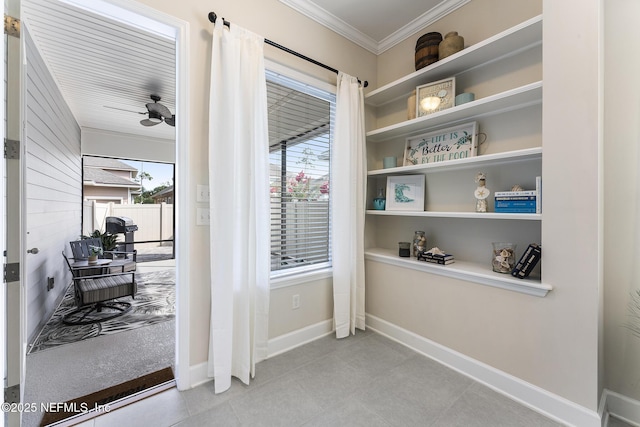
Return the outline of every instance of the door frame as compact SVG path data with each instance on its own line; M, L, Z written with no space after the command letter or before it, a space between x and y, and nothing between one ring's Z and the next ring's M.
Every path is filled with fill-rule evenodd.
M24 151L22 130L23 102L23 53L24 42L22 37L4 35L2 50L2 56L5 62L2 68L2 122L0 126L4 138L19 141L18 158L3 159L1 169L3 182L0 201L3 218L1 237L2 242L3 266L9 263L19 263L18 280L4 283L0 299L1 328L3 382L5 393L8 388L14 395L12 401L21 401L24 393L25 363L26 351L23 307L26 307L23 282L24 272L24 236L22 219L24 215L23 156ZM4 0L3 13L20 21L20 0ZM0 419L0 425L20 425L21 414L17 412L5 412Z
M5 296L6 283L3 276L3 288L0 292L0 366L2 370L3 384L3 389L7 386L8 372L6 353L7 342L6 325L5 317L6 313L6 294ZM0 163L0 175L2 182L0 186L0 214L4 218L0 225L0 254L2 254L3 273L4 275L4 265L8 262L5 254L6 244L6 206L5 202L7 181L6 178L6 157ZM3 41L0 45L0 55L3 59L3 65L0 69L0 79L3 83L0 86L0 118L0 134L4 140L7 136L5 127L6 113L6 90L5 68L4 64L8 61L5 41L8 37L3 31ZM0 415L0 427L4 427L5 423L5 417ZM3 2L3 15L9 15L5 2Z
M179 391L190 388L189 350L190 346L189 321L189 271L188 267L189 253L188 237L189 227L190 185L189 172L189 128L188 119L183 120L177 119L176 124L176 155L175 164L177 179L174 183L176 210L175 222L176 228L174 243L176 251L176 327L175 350L176 381ZM139 16L130 24L149 31L158 31L157 23L171 28L176 41L176 117L189 118L189 23L135 1L127 0L74 0L80 5L87 5L93 10L121 21L124 15L116 8L121 8ZM116 9L101 11L97 9L105 3Z
M188 266L189 254L188 234L190 229L189 210L191 205L189 169L189 126L188 119L183 120L177 119L175 126L176 143L175 172L177 179L174 185L176 211L174 220L175 228L174 242L176 265L176 326L175 349L175 371L176 383L179 390L190 389L190 368L189 287L190 283ZM127 0L59 0L108 18L123 22L146 31L163 34L175 38L176 48L176 117L189 118L189 23L135 1ZM22 302L22 318L26 320L26 303ZM26 220L23 212L22 221Z

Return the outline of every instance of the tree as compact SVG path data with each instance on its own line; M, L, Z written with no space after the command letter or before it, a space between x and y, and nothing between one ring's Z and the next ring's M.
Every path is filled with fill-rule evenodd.
M137 204L154 204L155 202L152 196L169 187L168 183L166 183L158 186L151 190L141 192L141 195L135 197L133 201Z
M141 186L141 191L144 191L143 181L146 179L150 181L154 178L147 172L142 171L139 175L138 178L140 182Z
M144 188L143 183L145 179L150 181L154 178L147 172L141 171L139 175L137 176L136 180L140 182L141 188L141 195L134 197L134 203L141 204L149 204L154 202L150 197L149 191L145 191Z

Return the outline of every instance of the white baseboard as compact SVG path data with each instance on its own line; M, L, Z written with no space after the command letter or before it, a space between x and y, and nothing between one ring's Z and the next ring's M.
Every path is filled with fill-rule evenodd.
M602 401L604 402L604 412L609 415L611 415L635 427L640 427L640 401L635 400L624 395L605 389L603 393Z
M268 341L268 357L272 357L290 350L330 334L333 330L333 320L329 319L283 335L273 338ZM208 375L207 361L196 365L190 366L189 371L190 384L192 388L203 384L212 380Z
M268 341L268 357L272 357L290 350L330 334L333 330L333 319L329 319L303 328L274 338Z
M194 388L201 385L213 380L214 379L208 376L208 362L204 362L199 364L190 366L189 371L190 387Z
M586 427L601 427L601 419L598 413L534 385L439 344L367 313L366 318L367 327L463 374L524 405L560 423L571 426Z

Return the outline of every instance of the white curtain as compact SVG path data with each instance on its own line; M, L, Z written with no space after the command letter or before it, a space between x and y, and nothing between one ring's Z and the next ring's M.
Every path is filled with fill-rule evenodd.
M211 310L208 373L214 379L215 393L229 389L233 375L246 384L255 376L255 364L267 356L270 258L269 257L269 195L267 101L263 51L264 39L233 24L230 29L223 26L222 19L218 19L213 32L211 67L209 132L209 173L210 195Z
M355 329L365 329L364 246L364 231L366 184L366 162L363 90L356 78L340 72L338 76L336 104L336 127L334 141L332 180L332 243L333 283L334 305L334 320L337 338L343 338L355 333Z

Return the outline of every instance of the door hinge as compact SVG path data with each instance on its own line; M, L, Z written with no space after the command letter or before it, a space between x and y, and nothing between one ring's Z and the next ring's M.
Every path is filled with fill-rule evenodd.
M16 18L6 15L4 15L4 30L5 34L18 38L20 37L20 20Z
M15 384L15 385L8 387L7 386L4 390L4 402L7 403L20 403L20 384Z
M17 140L5 139L4 150L4 157L7 159L20 159L20 141Z
M20 280L20 274L19 276L20 268L20 263L9 263L4 265L4 282L15 282Z

